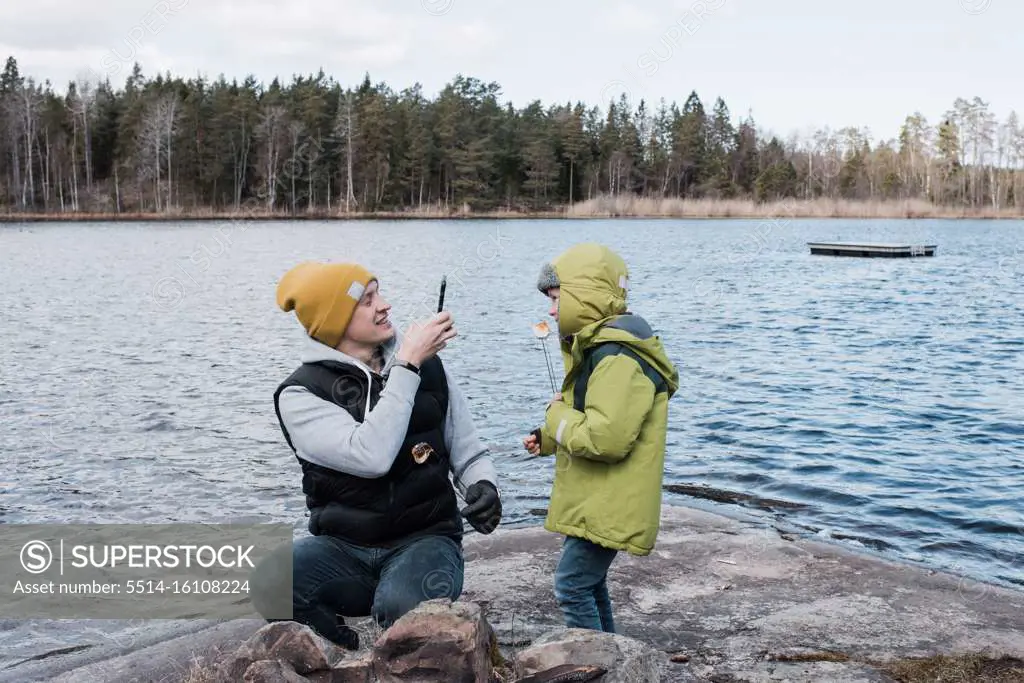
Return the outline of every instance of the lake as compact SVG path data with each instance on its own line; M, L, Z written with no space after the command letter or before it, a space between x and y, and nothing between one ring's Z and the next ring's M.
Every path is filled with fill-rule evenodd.
M538 421L551 394L543 354L529 327L546 316L547 300L533 287L541 263L577 241L600 241L618 250L631 266L631 310L649 319L680 369L681 388L670 404L665 502L753 516L788 533L812 535L871 552L1010 586L1024 586L1024 221L780 220L381 221L347 222L6 224L0 228L3 322L0 332L0 407L5 465L0 491L0 523L231 522L286 521L303 533L306 522L298 465L279 431L271 398L275 388L297 364L301 327L275 305L275 282L300 259L360 261L379 276L399 326L435 303L442 274L448 277L446 301L461 334L442 354L466 394L500 471L507 525L541 524L552 477L552 460L528 457L520 440ZM125 632L117 623L0 622L6 641L0 663ZM933 258L869 259L810 256L806 241L934 242L939 250Z

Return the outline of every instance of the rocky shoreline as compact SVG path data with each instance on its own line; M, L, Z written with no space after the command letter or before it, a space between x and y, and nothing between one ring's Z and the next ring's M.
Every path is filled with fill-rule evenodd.
M747 681L920 681L940 678L913 678L913 671L936 666L963 666L963 671L941 680L1024 681L1024 593L849 550L836 545L786 536L764 525L683 507L665 506L657 549L646 559L621 555L610 568L609 579L619 635L656 653L659 680L734 682ZM516 661L543 641L566 637L551 586L562 539L539 528L501 529L491 536L467 538L465 587L458 603L478 606L495 638L498 652L508 661ZM234 653L265 624L254 620L214 625L181 638L78 666L69 659L20 666L2 680L76 682L184 681L199 670L197 660L212 662ZM346 655L352 661L369 656L380 635L368 620L355 620L352 625L362 633L362 650ZM585 660L566 663L583 667Z
M233 652L196 663L186 683L361 683L423 681L479 683L562 683L597 680L607 683L626 683L665 680L664 656L642 642L624 636L581 629L556 629L538 639L528 648L510 655L502 651L495 634L479 605L471 602L438 599L423 603L374 640L367 652L353 655L314 634L308 627L292 622L276 622L263 627Z

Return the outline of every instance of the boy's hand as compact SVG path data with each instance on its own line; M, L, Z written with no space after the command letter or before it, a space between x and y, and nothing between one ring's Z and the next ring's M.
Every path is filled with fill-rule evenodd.
M540 451L540 443L539 430L536 430L523 439L523 443L527 451L532 455L539 455Z
M562 401L562 396L561 392L559 392L554 395L553 399L549 402L548 407L549 408L553 403Z

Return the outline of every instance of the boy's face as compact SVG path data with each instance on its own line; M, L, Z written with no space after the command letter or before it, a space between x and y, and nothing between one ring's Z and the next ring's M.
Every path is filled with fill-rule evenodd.
M557 322L559 318L558 308L559 309L560 288L556 287L548 290L547 295L551 303L551 307L549 310L549 315Z

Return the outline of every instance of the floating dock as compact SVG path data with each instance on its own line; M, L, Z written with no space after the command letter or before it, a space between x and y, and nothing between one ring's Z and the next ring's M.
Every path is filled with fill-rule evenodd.
M938 245L917 245L874 243L817 242L816 242L808 242L812 255L822 255L860 257L874 257L893 258L934 256Z

